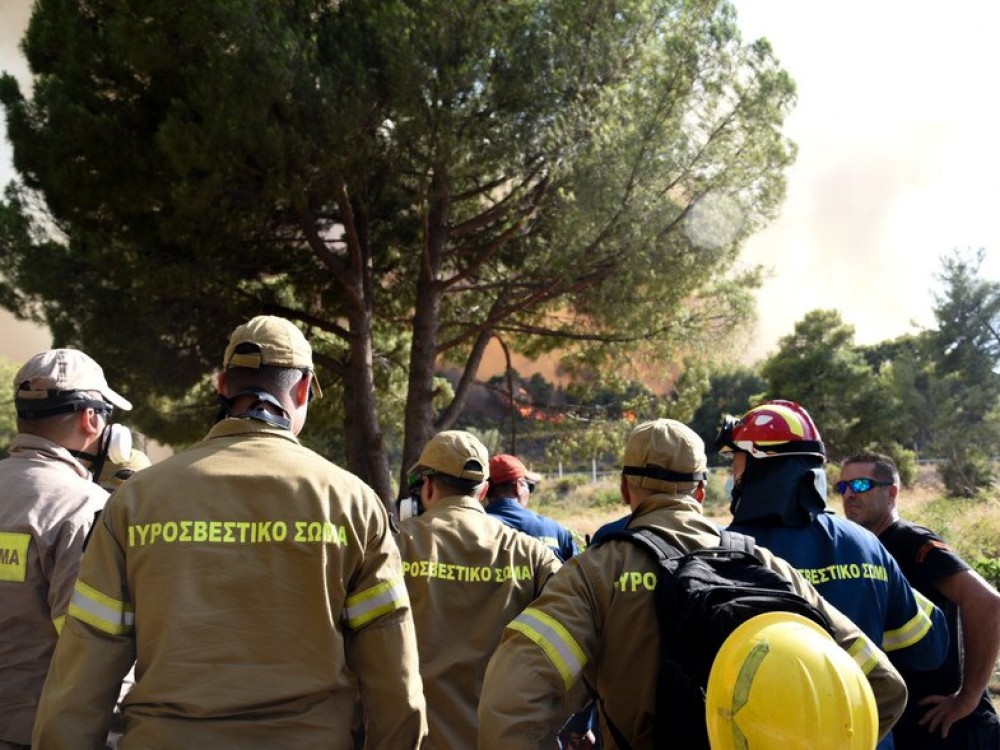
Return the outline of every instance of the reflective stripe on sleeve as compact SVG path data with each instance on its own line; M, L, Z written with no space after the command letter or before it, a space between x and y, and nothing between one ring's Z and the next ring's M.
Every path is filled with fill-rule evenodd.
M559 622L537 609L528 607L506 627L521 633L541 647L560 674L567 690L573 685L587 663L585 654L571 635Z
M847 651L861 669L865 675L869 674L878 662L875 652L874 644L866 637L862 636L853 643Z
M409 606L409 601L405 586L401 580L385 582L347 598L346 603L346 613L347 625L352 629L358 629L375 619L391 612Z
M53 624L57 634L61 634L64 624L65 619L65 615L61 615L53 620Z
M886 653L905 648L918 642L929 632L933 625L930 615L934 606L932 602L914 589L913 593L918 605L918 612L909 621L899 628L885 631L883 635L882 648Z
M130 603L119 601L107 596L78 580L75 586L68 611L68 614L98 629L113 635L130 634L134 627L134 608Z

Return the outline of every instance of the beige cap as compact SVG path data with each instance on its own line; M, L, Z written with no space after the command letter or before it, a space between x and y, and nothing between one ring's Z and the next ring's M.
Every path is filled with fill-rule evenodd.
M96 481L98 485L109 491L113 491L136 472L151 466L151 461L144 452L133 448L128 459L120 463L112 462L109 458L104 464Z
M232 333L223 358L223 369L242 368L258 369L263 366L306 369L313 371L312 349L302 332L289 320L275 316L257 316L236 328ZM313 383L316 397L323 394L314 376Z
M14 395L16 400L39 401L50 398L61 392L84 391L100 393L104 400L116 407L125 410L131 410L133 404L109 387L100 365L85 353L75 349L60 348L46 351L34 356L25 363L14 377Z
M476 437L465 431L454 430L439 432L426 444L417 462L410 470L410 475L422 470L429 470L455 478L479 482L486 480L489 475L489 458L487 449Z
M644 488L665 491L674 491L677 484L690 484L707 479L707 461L703 440L692 430L681 422L670 419L659 419L639 424L629 436L626 446L623 472L631 484Z

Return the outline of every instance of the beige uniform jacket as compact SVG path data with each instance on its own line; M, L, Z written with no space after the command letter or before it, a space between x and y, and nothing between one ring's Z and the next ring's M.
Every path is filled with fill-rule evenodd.
M652 747L659 639L653 596L655 561L642 549L627 541L608 541L570 560L550 582L542 596L507 628L487 670L480 703L480 748L539 748L555 726L587 696L581 677L596 690L613 722L637 750ZM758 546L757 557L792 581L796 590L828 615L836 630L836 641L848 651L866 674L876 696L881 736L885 735L903 710L906 694L904 682L885 656L852 622L826 602L789 564ZM679 548L687 551L720 544L718 529L702 516L699 504L691 498L675 499L659 494L646 500L636 511L629 527L652 526L668 531ZM601 716L604 749L617 747Z
M112 496L89 543L64 629L43 692L33 738L36 748L102 748L120 683L135 658L137 682L123 703L124 733L119 749L151 748L274 749L348 748L358 686L368 717L369 747L413 748L426 731L415 636L399 560L386 511L374 492L362 481L300 445L292 433L254 420L228 419L215 425L203 442L135 475Z
M9 457L0 462L0 741L28 745L37 703L78 572L86 536L109 494L90 480L90 474L65 448L36 435L20 434L15 437Z
M403 571L412 604L420 654L420 667L427 702L429 735L425 747L446 750L463 750L475 747L477 735L476 713L481 684L488 660L499 641L505 625L538 596L546 582L561 564L546 544L513 529L486 514L482 504L474 498L457 496L442 499L424 514L401 522L398 540L403 560Z

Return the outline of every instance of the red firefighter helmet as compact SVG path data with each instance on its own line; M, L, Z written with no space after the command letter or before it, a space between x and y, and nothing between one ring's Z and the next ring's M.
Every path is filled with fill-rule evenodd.
M771 400L754 407L737 420L730 418L722 428L716 440L716 447L720 452L745 451L755 458L767 458L794 455L811 455L825 458L825 450L818 429L809 414L800 404L786 400Z

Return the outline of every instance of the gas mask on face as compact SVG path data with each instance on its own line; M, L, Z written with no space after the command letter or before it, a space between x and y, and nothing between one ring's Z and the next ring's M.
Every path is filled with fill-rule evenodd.
M91 464L90 469L95 482L100 475L105 463L109 460L113 463L123 463L130 458L132 451L132 437L130 429L120 424L107 424L101 436L99 449L96 455L83 452L72 451L73 455L89 460Z
M410 487L410 496L398 499L398 516L400 521L423 514L424 510L421 499L421 495L422 481L420 483Z

